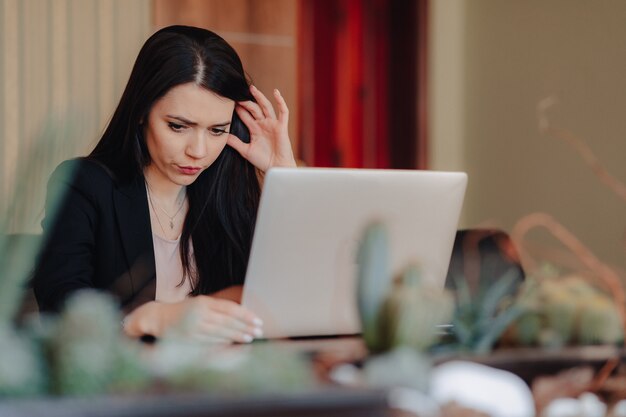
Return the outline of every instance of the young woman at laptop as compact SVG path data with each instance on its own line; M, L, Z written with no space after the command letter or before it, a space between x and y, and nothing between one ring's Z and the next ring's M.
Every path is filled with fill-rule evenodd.
M288 135L288 107L279 92L274 91L277 112L265 95L247 82L239 56L223 39L209 31L193 27L173 26L159 30L147 40L139 53L126 88L107 128L93 151L86 157L63 162L49 179L45 218L42 223L46 240L32 283L42 311L58 311L69 295L79 289L93 288L110 292L117 296L125 313L124 330L129 336L160 335L184 321L186 331L200 340L248 342L262 334L260 319L237 303L246 270L260 194L259 174L273 167L293 167L295 163ZM60 204L55 204L56 196L62 196Z

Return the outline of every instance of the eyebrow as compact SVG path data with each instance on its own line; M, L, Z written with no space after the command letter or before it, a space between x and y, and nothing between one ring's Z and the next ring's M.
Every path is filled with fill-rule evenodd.
M199 124L197 123L189 120L185 118L180 116L170 115L166 115L166 117L177 120L190 126L196 126ZM225 121L227 122L217 123L212 125L211 127L225 127L231 124L231 121Z

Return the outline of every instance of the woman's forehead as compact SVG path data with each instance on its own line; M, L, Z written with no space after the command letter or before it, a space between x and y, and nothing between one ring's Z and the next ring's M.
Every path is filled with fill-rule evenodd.
M152 109L160 114L165 113L180 116L200 124L213 124L219 122L230 121L235 104L233 100L221 96L194 83L187 83L176 86L171 89L160 99L155 104Z

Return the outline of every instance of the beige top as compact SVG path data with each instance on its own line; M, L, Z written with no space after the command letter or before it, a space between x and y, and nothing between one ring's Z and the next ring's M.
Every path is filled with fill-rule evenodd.
M190 280L186 279L182 285L179 285L182 279L183 273L183 269L179 251L180 239L172 240L166 239L153 233L153 242L155 259L156 275L156 301L171 303L181 301L187 297L191 290ZM193 254L193 248L191 250Z

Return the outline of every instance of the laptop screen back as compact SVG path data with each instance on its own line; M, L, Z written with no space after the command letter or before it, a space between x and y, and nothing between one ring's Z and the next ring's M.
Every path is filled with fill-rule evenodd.
M243 294L242 304L263 318L265 338L351 334L361 332L356 306L356 257L359 240L367 225L375 221L385 223L389 234L390 260L393 274L399 273L410 263L419 263L424 277L443 288L467 181L466 173L424 171L321 168L270 169L265 178Z

